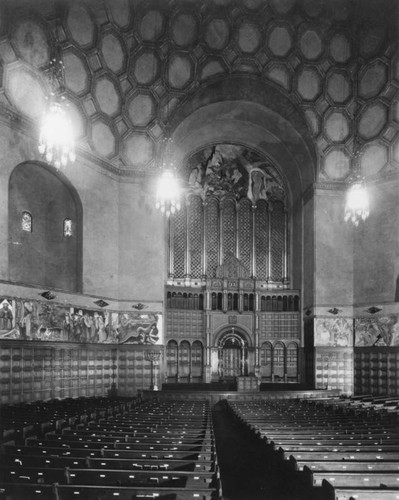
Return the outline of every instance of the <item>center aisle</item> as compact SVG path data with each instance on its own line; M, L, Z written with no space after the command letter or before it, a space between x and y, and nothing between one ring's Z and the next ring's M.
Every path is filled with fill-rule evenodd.
M213 408L213 424L218 460L221 476L223 492L223 500L311 500L312 493L309 489L305 490L302 484L298 484L297 478L291 474L283 471L276 456L267 452L262 442L257 438L251 438L233 417L225 410L223 402L219 402Z

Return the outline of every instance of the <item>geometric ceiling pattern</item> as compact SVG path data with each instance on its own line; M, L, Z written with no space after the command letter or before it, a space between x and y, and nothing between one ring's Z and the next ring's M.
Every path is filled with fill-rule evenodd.
M399 59L395 1L373 2L338 0L186 0L175 1L81 0L60 2L20 0L0 3L0 104L20 114L35 128L49 92L46 76L55 41L60 42L65 70L66 97L80 147L120 173L151 173L157 167L157 159L166 131L169 117L188 96L213 79L228 77L233 74L249 73L276 86L285 93L304 115L318 152L320 179L343 181L350 172L354 145L360 149L359 161L365 175L374 175L398 168L399 114Z

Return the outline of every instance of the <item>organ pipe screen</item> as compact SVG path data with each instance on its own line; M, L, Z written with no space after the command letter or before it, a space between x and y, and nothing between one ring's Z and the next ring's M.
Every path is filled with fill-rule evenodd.
M223 144L195 154L190 160L188 167L189 172L188 187L182 207L170 220L170 261L169 277L175 280L186 278L199 279L203 277L214 279L217 275L217 269L232 257L239 261L244 277L283 283L288 277L287 263L288 259L288 224L285 188L276 168L243 147Z

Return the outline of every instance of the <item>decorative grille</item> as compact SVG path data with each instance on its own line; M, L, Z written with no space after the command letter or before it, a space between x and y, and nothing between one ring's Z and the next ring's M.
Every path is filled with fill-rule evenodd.
M186 241L187 231L187 227L186 208L184 204L181 209L175 213L174 218L174 277L179 279L184 278L185 272Z
M203 218L202 201L199 196L193 196L190 198L189 211L189 236L191 252L191 266L190 273L192 278L200 278L202 273L202 246L203 224Z
M251 202L245 199L240 202L239 207L239 215L238 219L239 223L238 231L239 245L239 258L241 262L250 272L252 271L251 260L252 234L253 236L252 225L252 219Z
M261 199L257 204L255 215L255 241L256 263L256 277L261 280L266 280L268 276L268 244L269 240L268 229L269 224L267 203Z
M236 254L235 249L235 242L236 226L235 222L236 212L236 208L235 201L231 200L224 200L222 208L222 227L223 249L223 261L227 256Z
M216 269L219 264L218 260L219 252L219 206L218 201L214 198L208 198L205 209L206 239L206 248L207 266L206 273L209 279L215 277L216 273Z
M271 213L271 277L272 281L281 281L284 273L283 266L284 239L285 237L285 222L284 207L281 202L273 202L273 209Z

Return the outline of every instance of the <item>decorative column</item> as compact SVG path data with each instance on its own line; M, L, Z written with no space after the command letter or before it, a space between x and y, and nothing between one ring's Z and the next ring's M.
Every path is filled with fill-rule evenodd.
M220 204L219 207L219 235L219 265L223 265L223 222L224 208L222 204Z
M254 280L255 279L256 279L256 230L256 205L254 204L251 206L252 210L252 236L251 257L251 274Z
M284 234L283 253L282 260L283 264L282 269L283 274L282 279L283 283L284 283L288 284L285 286L288 286L289 275L288 274L288 213L286 209L284 209Z
M157 376L157 368L159 360L161 356L161 351L147 350L145 352L145 359L149 361L150 361L151 367L151 375L150 390L157 391L158 391Z
M287 383L288 379L287 369L288 359L288 351L286 345L284 348L284 382Z
M202 238L202 249L201 258L202 260L201 264L202 274L201 278L204 280L206 279L207 271L207 254L206 250L207 246L206 229L206 209L205 211L206 202L203 202L202 207L203 217Z
M272 221L271 214L272 208L269 204L268 207L268 264L267 281L271 281L272 277Z
M174 221L174 217L170 217L169 220L169 264L168 277L171 279L175 278L174 277L174 225L175 227Z
M186 280L186 284L189 285L191 276L191 251L190 228L190 215L192 207L190 200L190 198L187 198L186 205L187 209L186 210L186 247L185 272L184 276Z
M258 384L259 386L261 382L260 367L260 355L259 334L259 317L257 313L255 315L255 329L254 333L255 345L255 375L258 379ZM258 308L255 309L258 310Z
M204 369L205 377L205 383L210 383L212 378L211 361L211 332L210 328L211 320L209 310L209 300L208 303L205 319L206 321L206 334L205 357L205 371Z

